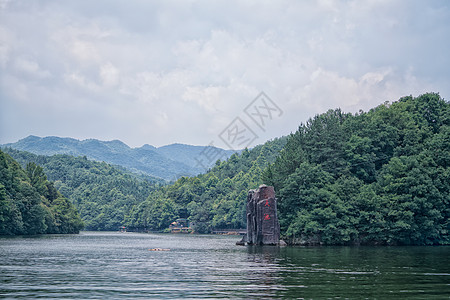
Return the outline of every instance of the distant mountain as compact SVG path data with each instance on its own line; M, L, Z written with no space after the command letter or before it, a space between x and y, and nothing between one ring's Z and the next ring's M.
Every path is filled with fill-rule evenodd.
M138 148L131 148L127 145L119 140L107 141L102 141L95 139L79 140L71 138L64 138L51 136L47 137L29 136L14 143L1 145L2 149L7 147L40 155L66 154L74 156L84 156L97 161L103 161L113 164L122 166L136 173L141 173L162 178L166 180L173 180L181 176L194 176L204 172L213 165L218 158L224 160L230 157L235 151L222 149L210 146L196 146L180 144L173 144L157 148L147 144Z
M191 167L195 168L199 168L204 170L209 168L213 166L217 159L224 160L228 159L232 154L237 152L232 150L226 150L219 148L211 146L195 146L176 143L178 144L173 144L156 148L157 152L171 159L185 164Z

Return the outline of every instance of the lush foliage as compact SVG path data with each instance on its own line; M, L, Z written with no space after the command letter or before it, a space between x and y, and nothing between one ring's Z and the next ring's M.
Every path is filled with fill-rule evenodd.
M245 205L248 190L256 188L262 183L274 186L279 200L279 217L283 239L294 244L354 244L421 245L450 243L450 105L437 94L429 93L416 98L405 97L391 104L386 103L369 111L350 114L337 109L315 116L288 137L273 140L249 150L234 154L226 161L218 161L207 173L194 177L183 177L170 185L163 185L153 179L144 180L110 165L67 155L39 156L10 149L5 149L23 165L32 162L25 172L7 156L2 155L2 179L0 187L0 232L34 232L56 232L62 215L60 202L67 204L67 209L72 209L67 200L59 195L56 189L74 202L89 230L114 230L123 225L135 230L164 230L178 217L188 218L198 232L210 232L214 229L242 228L246 226ZM181 156L184 146L163 150L186 161L190 156ZM54 185L48 182L36 164L40 164Z
M88 230L118 230L119 227L124 226L132 208L146 199L150 193L160 185L162 181L149 177L138 178L125 170L102 162L91 161L84 157L76 157L65 155L42 156L8 148L4 149L19 162L24 165L30 162L34 162L42 166L49 179L55 182L54 186L66 197L70 199L77 208Z
M72 203L58 192L52 182L48 181L46 176L42 168L34 163L28 163L25 170L7 154L0 150L0 235L59 233L78 233L83 226L83 224L78 213Z
M263 182L275 186L279 200L279 215L283 237L292 243L354 244L450 244L450 105L437 94L429 93L416 98L405 97L391 104L386 103L366 112L355 114L346 114L339 110L331 110L315 117L299 127L298 131L290 135L286 145L275 162L264 171Z
M286 142L286 138L273 140L249 150L246 149L239 154L235 153L226 161L217 161L215 166L207 173L192 178L182 177L173 184L162 188L156 192L152 193L147 200L134 208L127 223L129 227L151 230L161 230L167 228L170 223L179 217L188 217L191 223L195 223L195 230L202 233L209 232L214 229L239 228L246 228L245 206L248 190L258 187L262 183L261 178L262 171L269 163L274 161L279 152Z

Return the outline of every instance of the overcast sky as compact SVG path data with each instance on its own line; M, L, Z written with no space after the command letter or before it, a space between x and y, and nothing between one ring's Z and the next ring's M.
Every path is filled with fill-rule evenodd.
M177 142L198 145L212 144L226 148L237 144L226 145L227 133L238 126L252 132L252 146L295 131L300 124L316 114L339 107L347 112L365 111L387 101L394 101L405 95L417 96L428 91L439 92L444 99L450 99L450 1L229 1L91 1L29 1L0 1L0 143L14 142L29 135L71 137L79 139L94 138L105 140L119 139L133 147L149 144L159 146ZM270 99L253 101L263 91ZM259 107L259 116L250 112L255 107Z

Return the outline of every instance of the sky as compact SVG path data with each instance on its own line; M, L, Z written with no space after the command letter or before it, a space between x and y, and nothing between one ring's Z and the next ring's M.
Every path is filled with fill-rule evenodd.
M72 0L64 1L0 0L0 144L14 142L29 135L70 137L80 139L121 140L133 148L146 144L161 146L173 143L215 146L234 149L252 146L296 131L299 125L315 115L337 107L346 112L366 111L387 101L393 102L406 95L418 96L427 92L437 92L447 101L450 95L450 1L373 0L361 1L231 1L186 1Z

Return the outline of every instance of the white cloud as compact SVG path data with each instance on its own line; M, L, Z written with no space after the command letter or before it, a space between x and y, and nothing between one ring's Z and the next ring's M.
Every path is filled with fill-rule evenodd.
M0 27L0 66L2 66L2 68L5 68L6 64L9 60L9 57L11 50L12 41L13 39L10 32L5 28L1 26Z
M314 115L336 107L351 111L366 110L387 100L393 101L404 95L435 91L448 98L450 93L450 58L447 53L450 30L450 11L448 1L419 2L399 1L323 1L315 2L293 1L263 2L250 1L193 1L136 2L132 3L104 1L88 2L25 2L18 0L0 4L0 115L15 115L0 125L8 128L7 133L0 132L0 143L17 140L29 134L74 136L80 138L91 137L103 139L117 138L135 146L146 143L160 145L175 142L206 144L216 140L218 135L261 91L265 92L286 112L265 131L257 134L261 137L257 142L295 130L299 123ZM31 111L38 111L46 117L40 119L26 118ZM50 125L59 123L57 130Z
M102 82L104 86L109 87L113 87L117 85L119 81L119 71L112 63L108 62L108 63L102 65L100 68L99 74Z
M39 65L37 62L21 58L17 58L15 62L15 67L19 72L23 72L25 75L29 75L38 79L43 79L47 78L51 76L50 72L47 70L43 70Z
M87 79L81 74L77 72L73 72L69 74L65 74L65 80L69 85L73 85L82 89L82 90L95 92L99 90L99 87L95 83L90 81Z
M218 103L221 97L221 91L223 88L215 86L201 87L203 86L192 86L187 88L182 97L184 100L194 102L203 108L206 112L211 113L216 113L217 111Z

